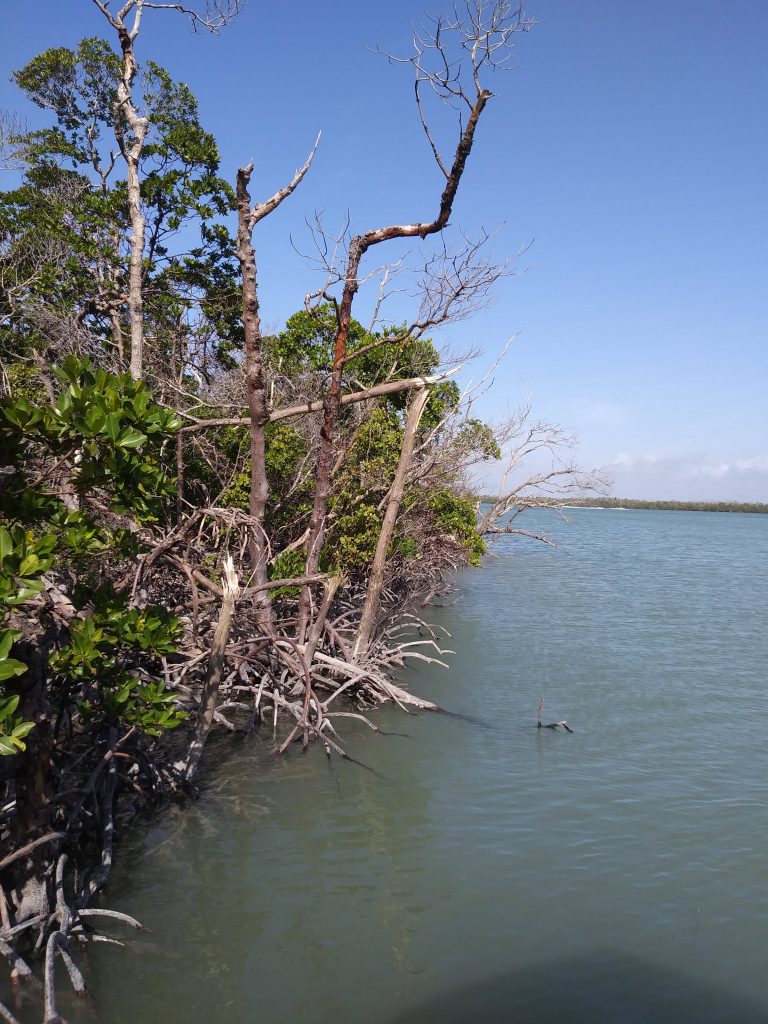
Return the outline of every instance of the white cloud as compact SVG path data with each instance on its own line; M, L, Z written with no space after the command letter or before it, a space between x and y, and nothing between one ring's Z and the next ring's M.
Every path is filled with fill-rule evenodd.
M710 477L714 479L720 479L727 475L731 470L732 468L730 464L721 462L716 464L708 465L702 465L699 469L700 475Z
M753 471L763 473L768 473L768 455L761 455L750 458L736 460L735 464L735 468L740 471Z
M604 472L614 480L612 492L618 496L652 499L768 501L768 455L763 454L735 459L731 461L717 460L701 454L690 454L675 456L652 453L631 454L626 452L620 452L604 466Z

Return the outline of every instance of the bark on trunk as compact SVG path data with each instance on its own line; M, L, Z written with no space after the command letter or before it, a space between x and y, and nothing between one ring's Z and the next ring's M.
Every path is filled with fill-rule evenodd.
M325 400L320 452L317 467L315 494L309 528L305 576L315 576L318 571L320 556L325 534L325 519L333 462L333 439L341 401L341 388L353 299L358 287L357 276L360 261L364 251L361 237L356 237L351 243L346 281L340 306L338 327L335 342L330 386ZM304 643L309 622L312 601L310 587L303 588L300 598L297 628L297 642Z
M252 519L249 548L253 585L258 586L267 582L268 550L264 528L264 516L269 494L269 486L266 468L265 426L269 419L267 382L264 371L255 254L251 239L252 227L251 198L248 189L251 166L237 170L237 201L238 219L237 252L242 274L242 318L244 327L246 388L250 422L250 484L249 511ZM270 590L260 590L253 596L259 626L270 628L272 618Z
M288 184L268 199L251 207L248 186L253 168L253 163L237 171L237 199L238 221L237 253L242 273L242 302L245 339L246 381L249 415L251 458L250 514L253 519L250 551L255 587L261 587L267 580L268 543L263 524L265 508L269 495L268 479L266 472L265 427L269 419L267 390L263 364L255 254L252 244L252 233L256 224L271 213L294 191L309 169L319 142L319 135L310 155ZM257 592L256 607L259 624L268 629L272 621L272 609L269 591L260 588Z
M121 373L125 367L125 361L124 342L122 328L118 311L112 310L110 313L110 320L112 332L112 337L116 347L119 370Z
M133 138L126 140L125 126L118 122L116 126L116 136L126 164L128 209L131 227L128 299L130 330L130 372L133 379L141 379L143 372L143 259L145 232L145 221L141 199L139 164L149 124L148 120L140 115L133 102L132 86L138 70L133 47L135 27L133 32L129 32L123 25L118 30L123 56L123 62L121 79L117 92L117 116L123 118Z
M358 661L365 656L379 612L385 572L387 556L403 497L406 479L412 458L415 440L420 420L429 397L429 389L423 389L414 396L409 407L399 462L390 491L371 569L366 598L354 647L353 660Z

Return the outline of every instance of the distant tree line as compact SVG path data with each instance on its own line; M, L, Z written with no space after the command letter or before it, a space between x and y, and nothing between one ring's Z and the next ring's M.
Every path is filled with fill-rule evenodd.
M597 497L568 499L568 505L573 506L587 506L605 508L624 508L681 511L736 512L745 513L768 513L768 503L746 502L703 502L658 500L654 501L596 496Z

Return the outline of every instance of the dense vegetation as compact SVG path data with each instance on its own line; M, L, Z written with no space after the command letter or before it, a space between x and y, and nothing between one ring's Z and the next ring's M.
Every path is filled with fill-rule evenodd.
M312 154L289 184L261 203L251 200L251 166L238 170L233 187L221 172L215 139L201 124L193 94L159 65L135 59L143 0L128 0L119 11L95 0L111 36L44 52L14 74L18 87L49 116L46 126L25 132L6 117L1 142L18 175L14 187L0 194L0 796L0 945L15 981L29 974L28 953L46 953L46 1021L55 1021L53 963L60 955L76 988L84 981L67 948L94 935L92 900L110 874L114 823L189 787L211 729L250 732L270 722L279 752L317 740L328 757L345 756L336 727L351 699L362 710L384 699L435 708L392 682L390 667L439 653L437 638L413 611L443 589L451 570L480 563L488 536L505 531L541 485L550 501L556 489L585 483L568 461L510 486L479 519L471 485L471 467L507 453L514 467L529 450L554 452L568 440L523 412L496 426L479 421L442 361L431 334L481 304L500 271L483 258L483 240L439 247L420 270L421 296L412 322L386 322L376 301L368 327L352 314L366 252L394 238L428 238L445 230L489 93L480 79L506 57L514 34L529 27L519 8L506 2L476 5L467 21L451 18L412 60L421 117L427 92L466 106L452 157L441 156L425 123L444 180L434 220L385 227L352 237L337 262L327 259L324 285L273 335L262 334L253 235L258 223L292 195L312 166ZM237 10L236 2L190 12L198 27L220 28Z

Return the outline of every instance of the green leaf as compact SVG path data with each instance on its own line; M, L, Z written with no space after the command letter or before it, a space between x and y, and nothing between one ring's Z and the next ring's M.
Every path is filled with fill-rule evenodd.
M10 554L14 547L13 541L10 534L7 529L0 527L0 560L5 559Z
M116 694L116 701L121 704L125 703L130 696L132 688L132 683L127 681Z
M27 671L27 667L24 663L11 658L0 661L0 680L8 679L22 674Z
M92 434L96 434L102 431L105 426L105 417L103 412L94 406L91 406L86 413L85 420L88 429Z
M22 635L21 631L13 629L7 629L0 632L0 661L6 659L10 651L11 647Z
M120 433L120 417L114 411L107 416L104 428L104 432L109 436L112 441L117 441Z
M18 574L20 577L25 578L29 577L37 572L40 566L40 561L37 555L33 553L29 553L22 561L19 567Z
M145 443L147 439L146 435L130 428L126 427L117 438L116 443L118 447L127 448L135 448L139 447Z
M19 695L14 695L11 697L0 701L0 723L11 717L15 712L18 706L19 700Z

